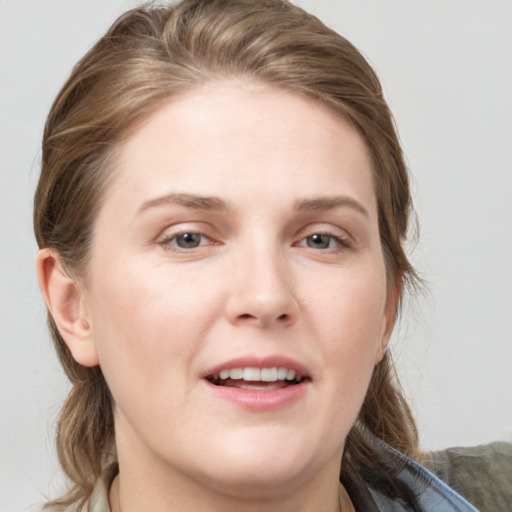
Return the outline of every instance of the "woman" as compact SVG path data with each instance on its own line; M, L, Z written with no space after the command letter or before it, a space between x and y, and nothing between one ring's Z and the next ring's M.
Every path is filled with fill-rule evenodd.
M411 204L405 167L390 113L373 70L354 47L315 18L282 0L191 1L172 7L143 7L124 14L76 67L52 107L43 139L43 168L35 200L35 230L39 246L38 273L58 353L73 386L59 419L58 439L59 460L73 485L67 495L49 505L57 510L133 511L138 510L344 510L475 510L410 458L418 458L416 429L409 410L395 382L387 347L403 288L416 284L416 276L403 250Z

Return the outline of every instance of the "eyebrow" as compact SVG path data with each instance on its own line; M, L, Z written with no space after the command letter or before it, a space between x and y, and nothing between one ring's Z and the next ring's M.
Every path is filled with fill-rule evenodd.
M329 196L325 197L321 197L301 200L296 202L295 207L295 211L310 211L327 210L339 207L348 207L353 209L360 213L364 216L369 219L370 216L366 208L360 203L351 197L345 196Z
M151 208L160 206L177 204L189 208L197 210L225 212L229 210L227 203L218 197L197 195L185 193L170 193L144 202L139 210L139 213ZM303 199L296 202L294 206L294 210L301 212L325 210L333 209L339 207L348 207L357 211L367 218L370 218L369 213L363 205L351 197L345 196L323 196L318 198Z
M145 201L139 209L139 213L151 208L166 205L171 205L175 204L196 210L215 211L227 211L228 209L227 203L221 199L217 197L195 195L184 193L172 193L151 200Z

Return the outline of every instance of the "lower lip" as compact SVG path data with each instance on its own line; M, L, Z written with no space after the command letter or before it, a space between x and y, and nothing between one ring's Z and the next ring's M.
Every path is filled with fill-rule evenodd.
M297 384L277 389L273 389L255 390L224 386L217 386L206 380L203 380L213 394L217 397L237 405L248 410L255 411L271 411L283 408L299 400L305 393L311 381L305 380Z

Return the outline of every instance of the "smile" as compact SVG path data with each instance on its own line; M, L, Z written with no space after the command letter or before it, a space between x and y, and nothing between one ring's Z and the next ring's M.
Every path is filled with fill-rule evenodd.
M269 411L283 408L290 405L304 397L312 382L307 370L304 366L295 361L285 357L275 356L261 358L255 357L245 357L226 362L208 370L202 374L203 381L213 395L238 407L254 411Z
M284 367L270 367L266 368L248 367L236 367L238 368L223 369L217 374L211 375L207 377L208 381L218 386L223 386L234 387L244 389L276 389L300 383L304 378L294 370Z

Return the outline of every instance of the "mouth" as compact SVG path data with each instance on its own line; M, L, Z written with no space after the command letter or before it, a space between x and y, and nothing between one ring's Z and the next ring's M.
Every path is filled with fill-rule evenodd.
M283 366L261 367L244 366L246 367L239 367L222 369L218 372L206 376L207 381L216 386L250 390L275 390L297 385L310 378L305 376L293 369Z
M254 412L272 411L284 409L301 400L307 395L312 383L312 378L306 367L294 360L280 355L274 355L265 357L251 356L241 357L227 361L209 369L202 373L202 380L213 396L240 408Z

